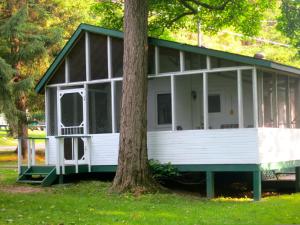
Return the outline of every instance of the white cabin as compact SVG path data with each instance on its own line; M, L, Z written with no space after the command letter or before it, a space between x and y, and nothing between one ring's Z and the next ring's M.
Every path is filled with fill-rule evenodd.
M207 171L207 188L208 196L213 197L213 173L219 171L253 171L254 195L256 199L260 199L260 171L294 167L299 174L300 157L300 69L261 59L157 39L149 38L148 121L148 151L149 159L155 159L163 163L170 163L182 171ZM81 24L35 88L38 93L45 93L46 122L47 130L46 164L55 166L57 174L65 174L68 165L75 166L74 172L79 172L84 164L88 172L107 171L115 171L118 159L120 104L122 91L123 43L123 33L89 25Z

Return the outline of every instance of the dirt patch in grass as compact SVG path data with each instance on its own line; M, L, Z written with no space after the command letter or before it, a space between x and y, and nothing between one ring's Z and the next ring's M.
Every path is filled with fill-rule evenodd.
M0 186L0 190L1 192L12 193L22 193L20 194L34 193L45 192L45 188L38 187L22 186L18 186L10 185L8 186Z

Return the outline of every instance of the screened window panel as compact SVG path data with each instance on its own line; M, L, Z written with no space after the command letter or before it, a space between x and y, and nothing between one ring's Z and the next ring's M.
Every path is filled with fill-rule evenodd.
M148 74L155 74L155 47L153 45L149 45L148 52Z
M289 120L288 116L288 78L287 76L279 75L277 77L277 95L278 113L278 127L284 127L282 128L289 127L288 120Z
M171 72L180 71L180 52L177 50L169 48L159 47L159 71L160 73Z
M210 57L211 68L216 68L229 67L242 66L247 64L245 64L233 61L220 58L214 57Z
M264 123L264 127L275 127L277 126L276 117L276 111L277 109L276 104L275 81L276 77L272 75L274 74L264 72L263 75L263 107Z
M171 94L167 93L168 94L158 94L157 97L157 113L158 125L163 125L170 124L172 123L172 119L171 102Z
M49 94L48 99L49 100L48 103L47 108L48 106L48 110L47 127L48 125L47 134L49 136L54 136L58 134L57 119L57 88L46 88L49 90L48 93Z
M300 113L299 115L300 109L300 79L296 78L289 77L289 86L290 104L290 127L293 128L299 128L300 126Z
M91 78L92 80L99 79L103 79L108 78L108 70L107 49L107 38L106 36L90 33L90 56L91 74Z
M237 72L222 72L218 73L208 73L208 112L209 129L217 129L238 128L238 110L237 87Z
M122 94L122 82L116 82L115 93L115 111L116 123L116 127L118 133L120 130L120 122L121 110Z
M49 82L49 84L56 84L65 83L65 63L63 60L63 62L58 68Z
M188 52L185 52L184 55L185 61L184 59L185 65L185 70L196 70L205 69L207 68L206 61L206 56L204 55Z
M250 128L254 127L253 108L253 100L252 81L252 71L250 70L243 70L242 73L242 84L243 104L243 109L244 123L244 127L246 128Z
M69 64L69 76L70 82L86 81L86 72L85 53L85 40L84 36L80 37L80 38L72 49L68 56Z
M202 105L203 97L203 78L202 74L196 74L192 75L187 75L189 76L184 75L175 77L175 90L176 90L174 98L175 102L176 122L176 130L185 130L198 129L202 129L203 121L203 109Z
M123 39L111 38L112 45L111 50L112 48L112 76L115 77L122 77L123 75Z
M89 132L90 134L101 133L111 133L112 131L111 105L111 84L109 83L102 83L100 84L94 84L88 85L88 90L89 124Z

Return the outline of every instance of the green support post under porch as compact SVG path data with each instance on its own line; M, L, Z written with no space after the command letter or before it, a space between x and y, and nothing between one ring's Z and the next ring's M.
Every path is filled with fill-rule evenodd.
M295 167L296 177L296 181L295 179L296 184L296 188L295 186L296 189L296 192L300 192L300 167Z
M255 201L259 201L261 198L261 171L259 170L257 171L253 171L253 198Z
M206 174L206 194L207 198L211 199L214 198L215 195L214 190L214 172L210 171L207 171Z

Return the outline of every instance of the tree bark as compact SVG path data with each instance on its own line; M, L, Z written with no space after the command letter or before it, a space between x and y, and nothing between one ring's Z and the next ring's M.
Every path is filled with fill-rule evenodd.
M120 135L119 144L119 151L118 166L111 190L114 192L131 192L136 193L154 191L157 186L151 175L148 163L147 144L147 67L148 43L147 32L148 4L148 0L125 0L124 30L123 83L121 111Z

